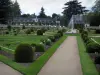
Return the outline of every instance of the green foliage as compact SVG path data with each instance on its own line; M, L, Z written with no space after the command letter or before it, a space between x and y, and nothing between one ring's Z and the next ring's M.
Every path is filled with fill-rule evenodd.
M99 26L100 24L100 13L96 12L92 13L89 13L88 15L88 19L91 27L92 26Z
M25 24L24 26L23 24L22 29L26 29Z
M41 18L47 18L47 17L44 11L44 8L42 6L41 11L38 17Z
M100 45L97 44L93 42L92 42L88 44L87 44L86 48L87 46L87 52L90 53L100 52Z
M48 39L46 41L46 45L49 45L50 46L52 42L50 41L52 40Z
M2 50L2 48L0 46L0 50Z
M54 36L50 36L49 39L53 42L57 41L56 40Z
M100 30L96 30L95 32L96 34L100 34Z
M78 46L79 51L80 59L81 62L83 75L99 75L99 73L96 68L95 65L88 54L87 52L86 54L86 48L83 41L82 40L80 36L77 36Z
M21 44L16 48L15 53L15 61L18 62L24 62L22 63L32 62L33 61L33 57L34 53L32 47L28 44Z
M27 34L27 35L32 33L31 32L29 29L24 32Z
M32 47L36 47L36 44L34 43L31 44Z
M41 30L37 30L37 35L43 35L43 31Z
M59 36L63 36L63 32L64 31L60 30L57 32L61 35Z
M66 3L65 4L65 5L63 13L66 18L66 19L71 20L69 19L73 16L71 15L83 14L85 11L86 13L85 7L82 6L80 1L79 3L78 0L72 0L74 1L70 1Z
M95 64L100 64L100 56L99 56L95 58Z
M34 29L32 28L29 29L31 30L29 31L34 32Z
M10 25L9 26L8 24L7 28L10 32L12 28Z
M35 49L37 49L34 51L39 52L45 52L44 45L45 44L37 44Z
M10 16L10 19L12 15L8 15L11 13L11 7L12 3L11 0L0 0L0 24L7 24L7 23L9 19Z

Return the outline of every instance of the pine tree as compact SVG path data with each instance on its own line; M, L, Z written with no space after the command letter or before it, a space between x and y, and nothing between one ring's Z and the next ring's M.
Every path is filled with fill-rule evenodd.
M66 3L65 4L66 7L64 7L64 11L63 12L65 20L65 24L67 24L70 19L71 19L72 15L82 14L88 10L85 10L85 7L82 7L81 2L76 1L78 0L73 0L71 1L70 1Z
M100 0L96 0L95 4L92 8L93 11L96 12L100 12Z
M39 18L47 18L47 17L44 11L44 8L42 6L41 11L38 17Z
M2 24L6 24L8 19L10 16L11 8L12 2L9 0L0 0L0 23Z
M12 8L10 9L12 9L11 14L11 18L16 17L17 17L21 16L21 12L19 4L18 4L17 0L12 4Z

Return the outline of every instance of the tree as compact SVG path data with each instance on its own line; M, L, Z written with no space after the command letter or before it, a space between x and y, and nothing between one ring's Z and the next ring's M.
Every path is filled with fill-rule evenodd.
M24 18L31 17L31 15L29 14L22 14L21 17L26 17Z
M17 17L21 15L21 12L20 7L17 1L17 0L13 3L12 8L12 13L13 17Z
M53 12L52 17L53 19L59 16L57 15L59 14L54 13Z
M7 28L10 32L12 28L10 25L9 26L8 24Z
M95 4L92 8L93 11L96 12L100 12L100 0L96 0Z
M6 24L10 16L12 3L11 0L0 0L0 23L2 24Z
M65 4L66 7L64 7L64 11L63 12L65 20L65 21L68 25L68 21L71 19L72 15L82 14L88 10L85 10L85 7L82 6L80 1L79 3L77 0L72 0L74 1L70 1L66 3Z
M47 18L47 17L44 11L45 10L42 6L41 11L38 17L39 18Z

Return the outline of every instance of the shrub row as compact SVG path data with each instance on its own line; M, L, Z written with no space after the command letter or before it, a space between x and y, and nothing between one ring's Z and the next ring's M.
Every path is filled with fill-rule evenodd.
M37 35L43 35L47 30L43 28L38 30L37 31Z
M62 31L58 31L57 34L54 35L54 36L50 36L50 37L48 37L48 39L42 39L40 44L35 44L33 43L30 46L29 44L20 44L16 49L15 51L15 60L16 62L32 62L33 61L34 52L45 52L45 45L48 45L51 46L52 42L55 42L56 40L59 39L61 36L63 36L63 32ZM37 31L37 32L39 35L42 35L42 33L41 33L42 31L40 30ZM45 30L44 31L45 32ZM40 31L41 31L41 32Z
M90 40L89 41L88 34L86 31L81 30L81 36L86 46L86 49L87 53L100 53L100 45ZM99 56L95 58L95 64L100 64L100 56ZM99 32L98 29L97 32Z

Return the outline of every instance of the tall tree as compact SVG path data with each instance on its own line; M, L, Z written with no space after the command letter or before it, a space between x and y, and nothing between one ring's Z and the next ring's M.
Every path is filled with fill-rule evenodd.
M45 10L42 6L41 11L38 17L39 18L47 18L47 17L44 11Z
M70 1L66 3L65 4L64 11L63 12L65 20L66 23L64 24L69 23L67 22L71 19L72 15L82 14L88 10L85 10L85 6L84 8L81 4L81 2L76 1L78 0L73 0L71 1Z
M95 3L95 4L92 8L93 11L96 12L100 12L100 0L96 0Z
M17 1L17 0L13 3L12 10L12 12L14 17L17 17L21 15L21 12L20 7Z
M52 17L53 19L59 16L57 15L59 14L54 13L53 12Z
M8 19L10 15L12 3L11 0L0 0L0 23L2 24L6 24Z

